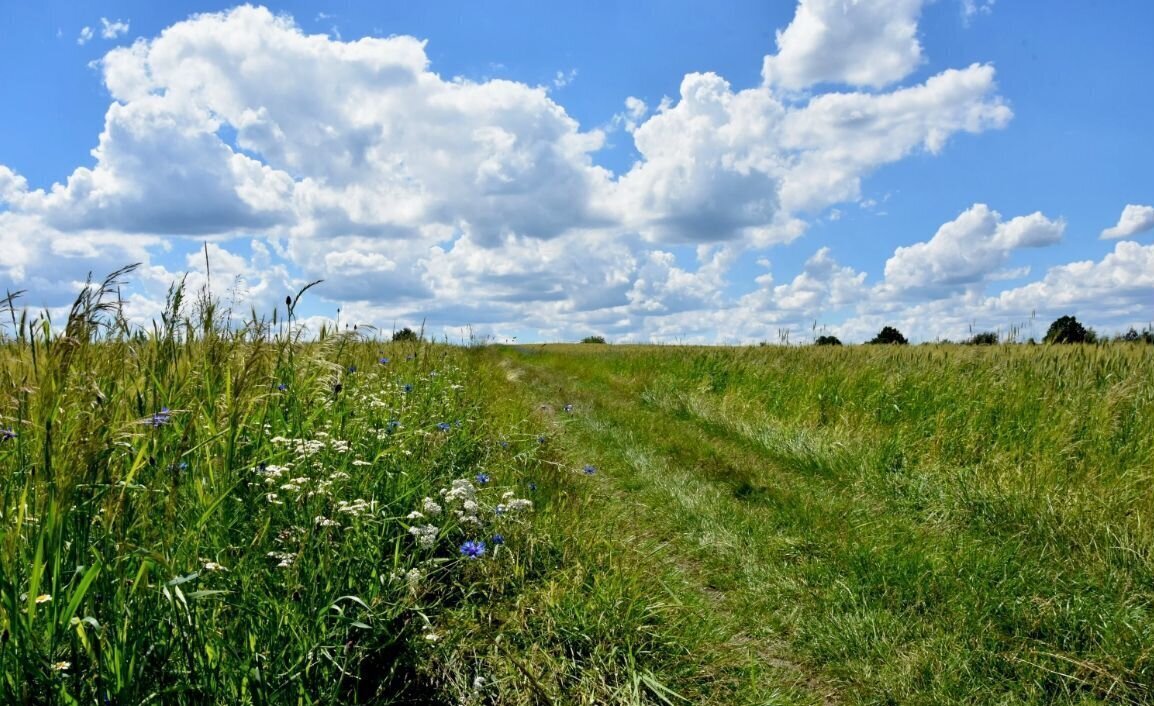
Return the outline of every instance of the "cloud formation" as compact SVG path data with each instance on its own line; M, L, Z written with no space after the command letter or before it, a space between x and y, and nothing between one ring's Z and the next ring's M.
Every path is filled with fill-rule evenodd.
M1102 231L1100 237L1104 239L1111 239L1129 237L1149 230L1154 229L1154 206L1129 204L1124 207L1117 224Z
M797 274L776 285L770 268L749 282L735 277L745 262L802 237L820 212L862 199L862 182L880 168L916 154L938 156L959 136L1006 128L1013 116L989 63L953 68L901 86L925 61L917 30L922 0L800 0L794 21L777 36L777 53L764 59L762 84L741 88L714 72L687 73L674 96L652 106L633 96L610 122L632 140L639 159L617 174L596 164L606 134L582 127L551 92L572 80L578 70L558 74L551 86L442 76L431 66L424 41L408 36L341 38L304 32L291 18L252 6L196 16L107 53L98 63L111 98L90 166L77 167L58 184L34 190L20 174L0 164L0 271L23 287L73 291L87 274L143 261L132 307L142 321L163 304L167 283L186 266L204 283L202 243L208 240L215 287L229 286L259 306L270 306L306 281L326 279L318 293L344 316L380 325L429 323L450 331L472 322L494 332L528 329L560 339L595 332L636 339L717 340L737 325L744 335L830 316L846 317L846 331L862 330L901 307L933 307L938 323L965 319L942 312L999 311L1001 316L1031 296L1053 297L1064 275L1055 268L1032 290L990 298L987 287L1022 273L1009 268L1016 250L1058 243L1066 223L1039 213L1007 219L977 203L927 240L895 249L879 282L836 260L832 249L819 246ZM1103 237L1123 237L1153 226L1154 208L1130 205ZM114 40L128 32L128 21L102 19L101 37Z
M762 73L764 84L795 90L805 89L820 83L837 83L878 89L905 78L922 63L922 49L917 36L917 21L924 0L800 0L794 19L786 29L777 33L776 42L779 53L764 58Z
M101 37L105 39L115 39L125 34L129 31L129 22L122 20L109 20L101 16L100 20L101 24Z
M982 204L975 204L953 220L942 225L930 240L905 247L898 247L885 264L884 294L897 297L939 298L997 278L1015 249L1047 246L1059 242L1065 229L1065 223L1062 219L1052 220L1038 212L1004 221L999 213Z

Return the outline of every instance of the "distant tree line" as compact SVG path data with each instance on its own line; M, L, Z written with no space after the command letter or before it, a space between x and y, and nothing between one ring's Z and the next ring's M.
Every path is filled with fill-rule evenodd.
M1084 327L1073 315L1064 315L1055 320L1049 327L1042 342L1053 344L1082 343L1094 343L1106 340L1121 342L1154 344L1154 328L1149 326L1140 331L1132 327L1126 333L1117 335L1110 339L1102 338L1092 328ZM869 344L908 345L909 341L897 328L886 324L873 338L865 343ZM996 345L1004 341L996 331L982 331L961 342L967 345ZM824 346L840 346L844 344L837 336L828 334L818 335L813 345ZM581 339L581 343L592 344L606 344L606 339L599 335L590 335ZM1013 331L1005 342L1013 342L1018 339ZM1038 343L1031 337L1027 342L1033 344ZM763 341L758 345L766 346L769 342ZM945 344L951 341L940 341ZM787 337L784 342L788 343Z
M1044 343L1058 344L1077 343L1095 343L1105 339L1097 334L1094 329L1085 327L1073 315L1064 315L1055 320L1049 327L1043 339ZM908 340L896 327L886 325L866 344L879 344L908 345ZM1154 328L1148 327L1141 332L1132 327L1126 333L1115 336L1112 340L1122 342L1154 344ZM981 331L963 342L969 345L997 345L1000 341L999 333L992 331ZM842 345L841 341L834 335L821 335L814 341L814 345ZM1031 337L1028 343L1036 343Z

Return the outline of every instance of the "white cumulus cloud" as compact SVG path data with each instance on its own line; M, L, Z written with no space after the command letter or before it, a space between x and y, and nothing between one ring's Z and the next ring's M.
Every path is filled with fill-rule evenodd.
M777 33L778 54L765 57L761 74L766 84L794 90L825 82L880 88L906 77L922 63L922 48L917 36L917 23L924 0L800 0L794 19L786 29Z
M651 106L631 95L613 121L636 146L638 161L615 175L593 160L607 139L600 129L583 128L551 93L576 75L564 72L539 87L504 79L445 78L431 66L424 40L408 36L350 39L306 32L289 17L252 5L194 17L107 53L99 63L111 98L89 167L81 165L51 187L31 189L23 176L0 164L0 271L22 285L73 291L89 269L98 273L142 261L133 316L162 305L172 256L197 272L208 239L214 286L230 285L263 309L303 282L326 279L313 294L363 322L454 328L469 322L498 331L524 327L561 338L600 332L624 339L708 340L719 331L763 331L836 310L853 310L864 322L889 300L821 247L792 278L734 282L738 262L805 235L811 218L838 204L861 200L862 181L879 168L917 153L937 155L958 135L1002 128L1013 118L988 63L946 70L913 84L885 88L909 76L923 61L917 30L921 0L804 0L765 65L765 82L742 89L714 72L687 73L674 96ZM1061 235L1061 223L1036 214L1004 222L988 211L993 224L970 234L976 247L965 253L945 235L895 254L889 293L920 289L941 297L1005 274L1012 250L1044 244ZM112 40L128 32L128 21L102 19L101 35ZM843 84L836 90L801 94L821 83Z
M1146 205L1127 204L1124 208L1117 224L1102 231L1100 237L1104 239L1111 239L1129 237L1148 230L1154 229L1154 207Z
M1004 221L999 213L980 203L966 210L955 219L942 225L930 240L897 249L885 265L885 280L882 291L889 295L939 298L996 278L1014 250L1026 247L1041 247L1059 242L1065 229L1065 223L1062 219L1052 220L1038 212Z

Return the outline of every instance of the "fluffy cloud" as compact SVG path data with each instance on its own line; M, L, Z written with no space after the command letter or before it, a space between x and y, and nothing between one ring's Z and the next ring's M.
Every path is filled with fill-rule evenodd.
M122 20L115 20L111 21L106 18L100 17L101 27L101 37L105 39L115 39L125 34L129 31L129 22Z
M942 225L929 241L897 248L885 266L885 280L881 290L887 295L901 297L943 297L998 277L1000 269L1008 262L1013 251L1020 248L1045 246L1059 242L1066 226L1062 219L1050 220L1039 212L1003 221L1001 215L984 204L975 204L952 221Z
M833 93L816 97L803 109L790 112L783 125L783 146L797 155L782 187L782 201L788 211L816 210L831 204L859 198L861 179L878 166L896 161L920 147L933 155L940 152L953 134L960 132L976 133L1006 126L1013 113L993 92L995 88L993 66L976 64L961 70L948 70L932 77L923 84L880 95L861 93Z
M643 159L618 181L619 217L653 241L680 243L720 241L756 235L756 230L774 223L779 212L778 187L788 159L780 153L778 133L786 109L766 90L732 91L727 81L713 73L687 75L681 83L680 100L674 105L667 105L632 131L634 142Z
M170 27L157 38L108 52L102 63L106 85L117 102L108 109L93 168L78 168L65 183L32 195L24 206L61 229L102 228L133 232L232 235L257 229L274 234L324 237L362 235L407 239L419 237L429 223L454 226L492 244L509 232L547 238L601 219L593 210L594 194L608 183L607 173L593 166L588 153L602 145L600 132L584 132L542 88L506 81L447 81L429 71L423 43L411 37L366 38L348 43L302 32L287 17L275 17L267 9L244 6L225 13L201 15Z
M824 82L880 88L906 77L922 62L922 49L917 37L917 22L923 0L801 0L793 20L785 30L777 33L778 54L765 57L762 73L765 84L790 89L802 89Z
M1104 239L1110 239L1128 237L1154 228L1154 207L1143 205L1128 204L1124 208L1118 222L1115 226L1103 230L1100 237Z
M1120 319L1140 326L1148 322L1150 293L1154 288L1154 246L1144 246L1131 241L1123 241L1115 244L1114 250L1098 261L1079 261L1051 268L1041 280L1003 292L991 300L991 307L999 311L1022 312L1035 310L1055 315L1074 312L1084 309L1093 309L1100 320Z
M653 241L677 243L740 240L759 246L787 242L801 233L791 223L792 213L816 211L833 204L859 198L861 179L882 165L896 161L919 149L938 154L951 136L959 132L976 133L1005 126L1013 114L995 92L993 67L975 64L965 69L944 71L922 84L885 94L839 93L820 95L800 107L787 107L765 87L735 91L717 74L689 74L682 82L678 102L666 104L633 131L634 141L643 159L618 181L618 217Z
M860 302L866 293L864 285L866 275L840 264L833 258L831 248L823 247L805 262L802 272L787 284L772 286L773 278L768 273L757 278L760 288L742 298L739 303L741 308L761 313L775 323L786 322L800 323L808 319L837 312Z
M1062 224L1038 214L1006 220L978 205L929 240L894 253L881 288L865 286L866 275L837 262L828 248L818 249L798 274L778 285L768 273L752 284L732 281L736 264L805 234L811 214L861 196L861 181L878 168L919 152L938 154L955 135L1002 128L1013 115L998 94L993 67L979 64L941 72L915 85L878 90L908 76L922 61L916 29L921 1L802 0L793 23L778 36L778 54L765 60L765 83L740 90L715 73L688 73L674 97L653 108L630 96L617 119L640 155L632 167L614 175L592 161L605 139L600 130L583 130L546 88L503 80L445 78L432 71L423 41L405 36L348 40L304 33L291 19L254 6L200 15L105 55L99 65L112 98L90 167L81 167L51 188L30 190L24 178L0 164L0 237L5 254L0 271L27 288L71 292L84 275L142 261L132 314L143 320L160 305L176 272L157 263L166 250L191 269L190 286L206 284L200 242L208 239L214 287L267 310L308 280L327 280L314 294L348 321L454 328L471 322L494 332L519 328L565 338L597 332L633 339L712 340L721 330L762 337L771 326L795 326L829 312L847 311L864 327L915 290L946 301L977 296L1017 248L1043 245L1060 237ZM792 92L824 82L867 88L805 95ZM128 24L105 21L105 31L120 37Z

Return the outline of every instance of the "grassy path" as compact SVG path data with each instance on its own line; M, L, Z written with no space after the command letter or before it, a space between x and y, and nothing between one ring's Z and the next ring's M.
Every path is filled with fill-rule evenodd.
M675 372L676 349L646 357L549 347L500 351L513 398L551 410L571 403L573 411L554 415L572 464L594 464L600 505L586 509L587 519L612 531L654 584L663 586L687 619L682 640L692 648L678 683L693 685L695 703L1144 703L1150 696L1151 568L1145 535L1118 537L1113 551L1097 546L1119 528L1085 530L1057 509L1047 518L1019 503L1018 492L990 493L983 484L966 482L970 470L910 462L904 448L874 429L816 425L766 413L765 392L731 379L720 393L716 378Z

